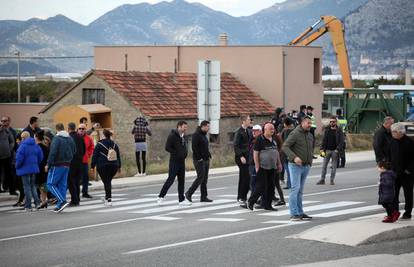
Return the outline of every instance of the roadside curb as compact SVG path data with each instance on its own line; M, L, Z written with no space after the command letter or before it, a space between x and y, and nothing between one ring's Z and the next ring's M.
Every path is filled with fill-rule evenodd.
M388 241L399 240L414 237L414 220L399 220L394 223L382 223L381 221L383 218L384 214L382 213L354 219L320 225L307 230L301 233L290 236L287 238L302 239L337 244L355 247Z

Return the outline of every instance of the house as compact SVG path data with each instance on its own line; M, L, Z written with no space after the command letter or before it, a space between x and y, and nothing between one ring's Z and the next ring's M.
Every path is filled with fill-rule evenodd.
M125 164L123 169L129 174L136 172L135 161L135 149L134 140L131 132L135 118L139 116L145 116L149 122L153 134L148 140L148 153L149 173L151 169L151 164L165 164L168 160L168 154L164 148L167 136L179 120L186 120L189 125L189 134L193 133L198 123L197 114L197 73L119 71L93 70L88 73L77 83L43 109L40 117L42 125L52 127L58 122L55 115L69 106L100 104L107 108L106 113L110 110L111 125L116 140L120 147ZM220 130L218 135L210 136L211 146L213 154L213 164L234 162L232 142L234 132L240 124L240 114L250 114L257 123L262 123L270 119L275 107L248 88L230 73L221 73L221 109ZM75 112L66 112L73 122L79 122L79 114ZM86 107L81 110L88 110Z

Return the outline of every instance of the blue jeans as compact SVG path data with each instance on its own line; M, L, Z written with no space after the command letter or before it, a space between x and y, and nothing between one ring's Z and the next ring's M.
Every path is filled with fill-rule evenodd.
M291 184L290 173L288 166L288 161L284 161L283 163L283 167L286 174L286 186L287 188L291 188Z
M294 163L288 162L288 166L290 174L291 184L291 190L289 196L289 208L291 216L299 216L304 214L303 209L302 201L303 197L303 192L306 179L308 174L310 170L310 165L299 166Z
M25 208L31 209L31 204L32 198L34 199L35 207L39 207L40 202L36 188L35 183L36 175L34 174L26 174L28 175L23 175L22 178L25 196Z
M48 173L47 183L48 189L58 200L56 207L59 208L66 202L67 180L68 179L69 167L59 166L55 166L50 169Z

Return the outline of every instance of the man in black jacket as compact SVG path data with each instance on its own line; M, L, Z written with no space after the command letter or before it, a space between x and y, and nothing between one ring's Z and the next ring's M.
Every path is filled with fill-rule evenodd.
M34 136L36 133L41 131L40 127L39 129L38 118L36 117L31 117L29 121L29 125L25 128L24 128L22 132L26 131L29 132L30 136L30 137L34 138Z
M249 127L251 124L251 120L249 115L243 115L240 119L242 124L240 128L235 131L234 141L235 161L239 168L238 196L237 197L239 204L245 204L247 199L247 194L249 190L250 183L249 166L248 161L249 149L248 145L252 135L250 132Z
M344 144L344 134L341 128L337 124L337 120L335 116L332 116L330 119L329 126L325 129L321 147L320 146L321 155L324 155L321 178L317 183L317 185L321 185L325 184L325 180L327 171L327 167L331 159L331 167L330 184L334 186L334 181L336 173L338 155L343 148Z
M196 189L200 186L201 197L200 198L200 202L212 202L212 200L207 197L207 184L208 178L209 166L211 155L209 151L209 142L207 136L210 126L209 121L203 120L192 136L192 141L193 161L194 165L197 175L197 177L192 184L185 194L185 196L189 202L192 202L192 196Z
M384 118L384 120L383 125L375 132L373 140L373 147L375 152L376 162L378 163L381 161L386 161L386 162L390 161L390 153L389 148L392 137L390 131L391 126L394 122L394 121L393 117L388 116Z
M412 217L413 201L414 167L414 143L405 133L405 126L400 123L396 123L391 126L392 139L390 143L390 156L392 168L397 175L395 183L395 188L394 209L398 211L399 209L399 194L401 187L403 188L405 201L405 211L401 219L409 220ZM396 219L399 217L399 212L398 215Z
M72 206L78 206L80 201L80 179L82 175L82 162L85 152L85 144L83 138L77 134L76 127L75 123L72 122L68 124L68 131L70 136L75 143L76 151L70 164L68 179L68 187L71 197L71 201L69 205Z
M169 135L165 147L166 151L170 153L169 168L169 172L168 177L161 190L158 197L157 201L159 205L162 205L164 198L172 184L173 185L176 175L178 179L178 191L179 205L187 206L192 204L188 201L184 197L185 173L185 160L187 156L187 144L185 138L185 134L187 130L188 126L185 121L179 121L177 124L177 129L173 129Z

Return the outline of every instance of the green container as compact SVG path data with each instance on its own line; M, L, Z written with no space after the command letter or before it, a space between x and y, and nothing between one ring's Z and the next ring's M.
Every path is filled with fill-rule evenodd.
M390 90L384 91L376 89L352 89L345 92L344 97L344 103L345 113L348 121L347 130L352 133L363 133L367 134L372 133L382 124L383 120L386 116L392 116L397 121L402 121L406 117L408 110L409 93L398 90ZM403 93L403 97L395 97L395 93Z

